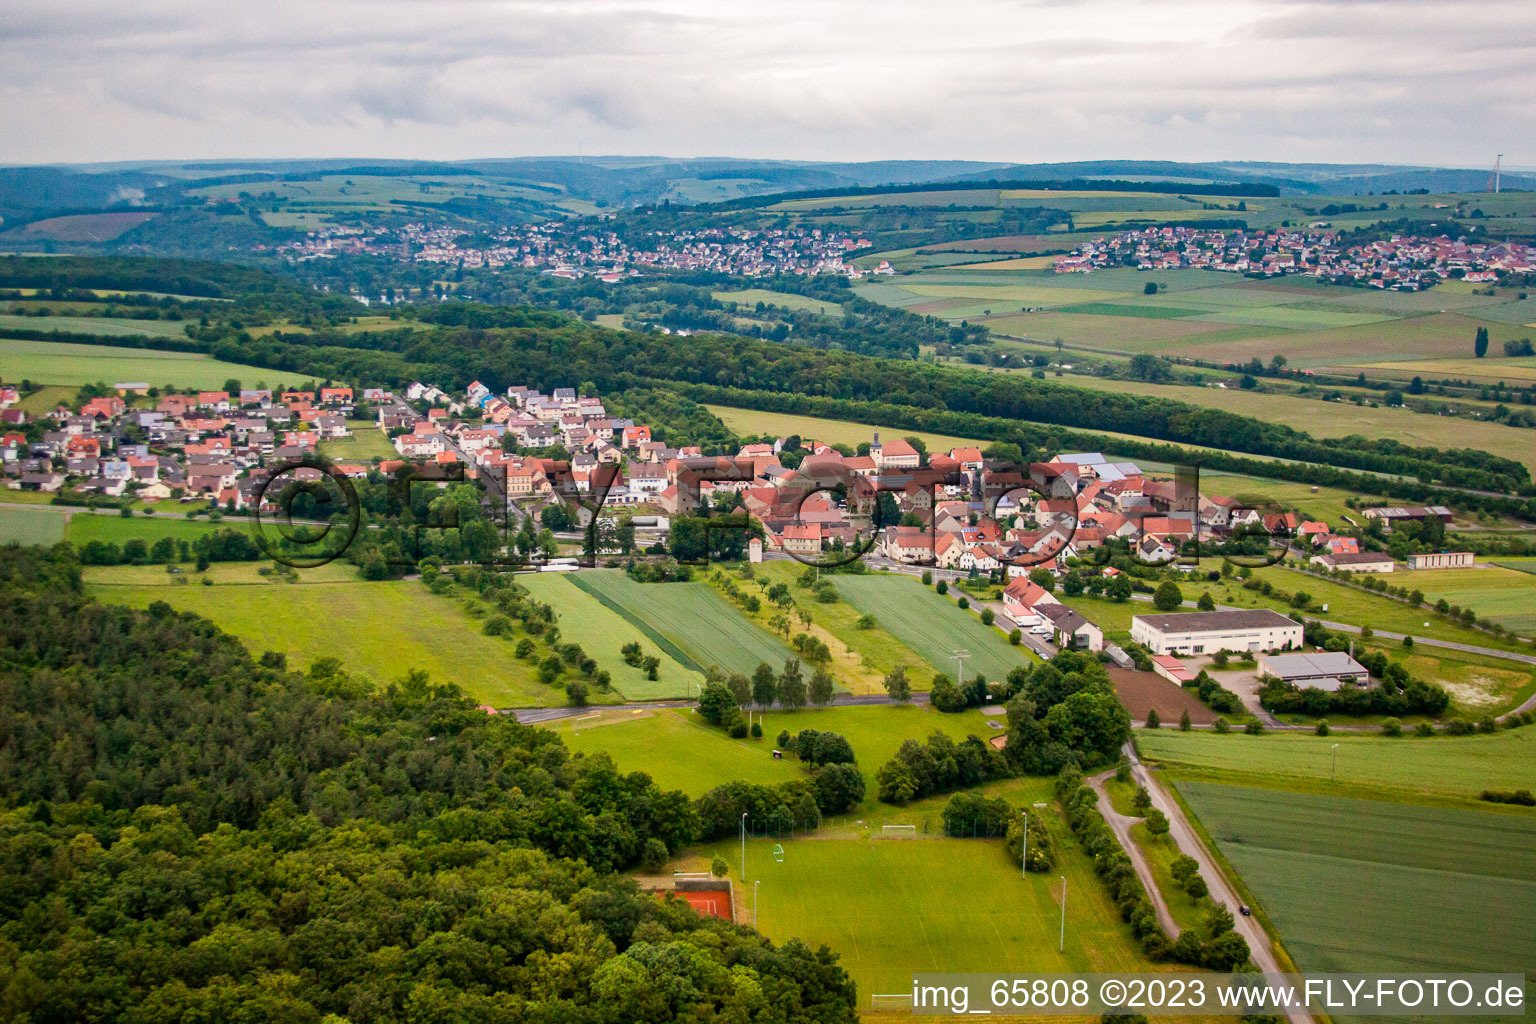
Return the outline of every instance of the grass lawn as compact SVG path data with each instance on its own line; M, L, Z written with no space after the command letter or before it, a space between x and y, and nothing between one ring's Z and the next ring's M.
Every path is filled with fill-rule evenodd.
M348 420L346 426L352 433L351 437L319 442L319 453L325 457L340 461L359 461L368 462L375 459L386 460L400 457L393 446L372 420Z
M225 585L151 586L91 585L88 590L100 600L142 607L161 599L180 611L194 611L241 639L254 654L271 649L287 654L291 666L302 670L319 657L337 656L349 671L366 675L381 685L419 667L437 681L456 683L477 700L500 707L565 703L564 693L538 683L532 664L515 659L508 641L481 635L479 623L453 601L431 595L420 582L393 581L254 586ZM166 579L163 567L141 567Z
M677 789L695 798L714 787L733 780L772 785L802 777L801 765L792 758L777 760L771 758L772 738L756 741L731 739L723 730L707 726L689 709L661 709L634 711L616 709L593 713L594 717L569 719L549 725L573 751L589 754L606 751L622 771L645 771L665 790Z
M109 335L138 335L186 339L185 322L175 321L85 316L56 316L40 317L0 314L0 332L13 331L55 331L84 334Z
M1267 913L1300 970L1308 972L1411 972L1427 970L1531 973L1536 966L1536 817L1499 814L1181 781L1179 792Z
M55 506L40 505L33 507L0 507L0 543L38 544L49 545L64 539L64 516ZM0 500L9 500L12 492L0 490Z
M536 600L549 604L555 609L563 642L576 642L611 675L614 689L629 700L680 698L698 694L703 682L703 674L685 667L658 646L638 627L574 584L568 575L561 573L520 574L518 580ZM648 680L643 670L626 664L620 654L620 647L632 641L640 642L645 652L661 658L657 681Z
M47 385L40 387L17 403L16 407L31 417L51 413L61 402L72 403L78 391L78 386ZM0 375L0 377L8 381L16 379L8 375Z
M237 377L247 388L261 384L274 389L298 384L309 379L287 372L213 360L205 354L119 348L96 345L0 339L0 380L30 379L41 383L74 387L93 382L143 381L153 385L212 389L221 388L226 380Z
M998 840L945 839L748 840L746 851L747 884L740 881L740 845L729 839L703 848L674 867L699 870L717 853L731 863L738 921L752 923L755 897L758 929L777 943L802 938L814 949L823 944L836 951L858 987L861 1011L871 1009L871 994L910 992L913 972L1018 970L1074 972L1155 970L1140 954L1085 854L1052 815L1059 861L1049 874L1031 874L1024 880ZM1068 882L1064 954L1057 951L1061 923L1062 875ZM782 861L771 855L775 845L783 845ZM874 1007L888 1009L906 1006L883 1001Z
M249 530L249 523L243 518L230 518L216 522L203 518L189 520L179 513L148 516L137 514L130 518L125 518L115 512L108 514L94 514L85 510L77 510L65 531L65 538L78 547L96 539L121 544L130 539L143 539L152 544L163 537L191 541L211 531L227 528L243 531Z
M1025 648L1011 646L1000 630L982 624L979 618L910 576L884 574L840 575L832 578L845 600L860 612L874 615L884 628L932 664L954 678L953 649L964 648L971 652L964 669L969 678L980 672L993 682L1001 682L1011 669L1028 665ZM927 689L929 679L910 679L915 688Z
M1527 728L1469 737L1396 738L1335 732L1332 736L1273 732L1258 736L1197 731L1184 733L1171 729L1135 731L1143 757L1177 770L1178 775L1298 788L1441 798L1475 799L1483 789L1536 789L1536 730ZM1330 783L1333 745L1337 744L1337 784Z
M984 445L988 442L917 431L909 431L876 424L863 424L847 421L759 411L707 404L708 409L717 416L734 432L744 435L770 434L776 436L798 435L806 439L815 439L825 443L855 445L871 441L873 432L884 429L889 437L920 437L930 452L948 452L951 448Z
M1536 578L1525 572L1501 567L1405 571L1397 583L1423 591L1430 604L1442 598L1453 604L1473 608L1480 617L1487 617L1525 635L1536 633Z
M768 632L751 624L708 584L699 582L642 584L632 580L620 570L589 570L567 577L577 587L596 598L646 636L652 646L660 647L685 667L701 672L708 666L716 663L727 671L749 674L764 661L778 669L794 652Z
M754 309L758 302L794 310L801 310L833 316L843 316L843 309L841 304L792 293L778 292L766 289L751 288L738 290L715 291L712 296L719 301L736 303Z
M1312 609L1306 613L1311 617L1458 642L1471 645L1530 653L1531 646L1454 624L1427 608L1414 608L1403 602L1309 575L1293 569L1276 566L1255 570L1254 577L1268 580L1276 587L1288 593L1304 591L1313 598ZM1409 575L1394 572L1389 580L1400 585ZM1232 588L1235 597L1242 595L1258 596L1253 592ZM1431 572L1411 575L1415 586ZM1327 604L1327 611L1319 610Z
M1168 906L1170 913L1181 929L1202 929L1204 918L1213 905L1209 895L1195 899L1182 889L1172 874L1172 862L1183 853L1171 835L1154 836L1148 830L1146 824L1134 824L1130 829L1132 839L1146 856L1158 889Z
M565 736L571 748L584 752L608 751L622 771L645 771L666 788L676 788L694 796L733 780L769 783L801 777L800 764L791 757L776 761L770 756L780 730L797 733L806 729L839 733L849 741L866 782L866 798L854 814L892 822L924 823L936 831L947 794L916 801L903 808L877 802L875 774L905 740L925 741L933 732L942 732L958 742L973 734L985 739L998 733L978 710L949 715L921 706L874 705L758 712L764 727L763 739L732 739L722 730L702 725L689 710L604 711L592 718L564 720L547 725ZM988 785L986 791L1048 799L1049 779L1010 779Z

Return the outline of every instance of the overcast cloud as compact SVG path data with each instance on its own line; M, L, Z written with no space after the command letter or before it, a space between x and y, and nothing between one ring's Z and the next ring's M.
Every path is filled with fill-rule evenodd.
M1023 162L1096 158L1233 159L1486 165L1501 151L1509 164L1536 164L1536 1L1396 3L1253 0L778 0L744 3L733 0L204 0L5 0L0 9L0 161L71 162L159 158L346 156L454 159L582 152L821 159L960 158Z

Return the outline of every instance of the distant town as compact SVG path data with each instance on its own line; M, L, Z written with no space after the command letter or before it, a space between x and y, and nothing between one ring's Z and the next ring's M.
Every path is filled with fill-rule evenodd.
M1431 239L1400 235L1358 246L1341 246L1335 233L1323 229L1256 231L1164 227L1139 229L1084 243L1054 262L1055 273L1083 273L1122 267L1153 271L1194 268L1265 277L1302 275L1396 291L1417 291L1452 277L1470 283L1494 283L1503 274L1536 274L1536 249L1522 244L1469 243L1444 236Z
M566 278L596 277L611 284L645 269L708 271L745 277L830 274L859 279L867 272L848 261L849 255L871 246L868 240L853 234L802 228L747 229L738 227L649 233L644 245L633 246L611 230L589 224L560 222L516 227L495 232L493 245L466 235L462 229L414 223L395 229L327 225L276 251L292 261L332 258L346 254L363 254L470 268L523 267ZM867 273L892 273L888 262Z

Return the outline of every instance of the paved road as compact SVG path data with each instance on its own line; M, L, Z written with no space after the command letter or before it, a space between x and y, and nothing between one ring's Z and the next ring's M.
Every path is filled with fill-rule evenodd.
M1182 851L1195 859L1199 864L1201 876L1207 881L1212 901L1224 904L1234 913L1235 929L1248 943L1252 960L1261 972L1267 974L1281 974L1281 968L1268 935L1254 918L1237 912L1243 903L1235 889L1219 869L1212 855L1189 822L1178 803L1168 794L1158 779L1141 764L1132 745L1128 742L1123 749L1130 760L1135 780L1147 789L1152 799L1152 805L1167 816L1170 824L1170 834ZM1311 1024L1312 1017L1304 1011L1292 1010L1286 1014L1294 1024ZM1133 843L1125 846L1133 861L1140 860L1140 851ZM1101 808L1108 799L1100 795ZM1142 865L1138 863L1137 870L1141 873Z

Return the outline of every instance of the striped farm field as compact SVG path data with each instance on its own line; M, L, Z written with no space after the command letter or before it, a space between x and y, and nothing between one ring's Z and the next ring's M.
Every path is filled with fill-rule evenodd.
M833 577L841 597L860 611L874 616L883 628L934 665L954 677L953 651L964 647L971 654L964 664L967 678L981 672L991 681L1002 681L1011 669L1027 665L1025 649L1011 646L1000 630L982 624L977 617L913 578L900 575L874 574L859 576L846 575ZM928 679L911 680L916 688L927 689Z
M761 662L779 668L794 652L772 635L746 621L725 599L705 583L637 583L619 570L587 570L567 577L574 585L597 599L640 631L653 644L687 668L701 672L710 665L718 665L729 672L751 673Z
M1471 799L1485 789L1536 789L1536 730L1526 728L1492 734L1463 737L1391 738L1335 732L1330 738L1298 733L1271 733L1261 736L1199 732L1184 733L1169 729L1137 730L1137 739L1145 758L1178 770L1181 775L1302 786L1319 782L1327 784L1334 773L1333 744L1338 744L1336 767L1338 783L1365 791L1396 792L1420 796Z
M640 628L576 585L567 573L536 573L519 576L518 582L529 590L534 599L551 605L555 611L563 642L576 642L611 675L614 689L630 700L681 698L697 693L703 682L703 674L686 667L651 640ZM622 645L639 641L646 654L653 654L661 658L657 680L648 680L643 669L625 664L620 653Z
M1264 910L1299 969L1305 972L1416 972L1425 970L1536 973L1536 817L1181 781L1179 792Z

